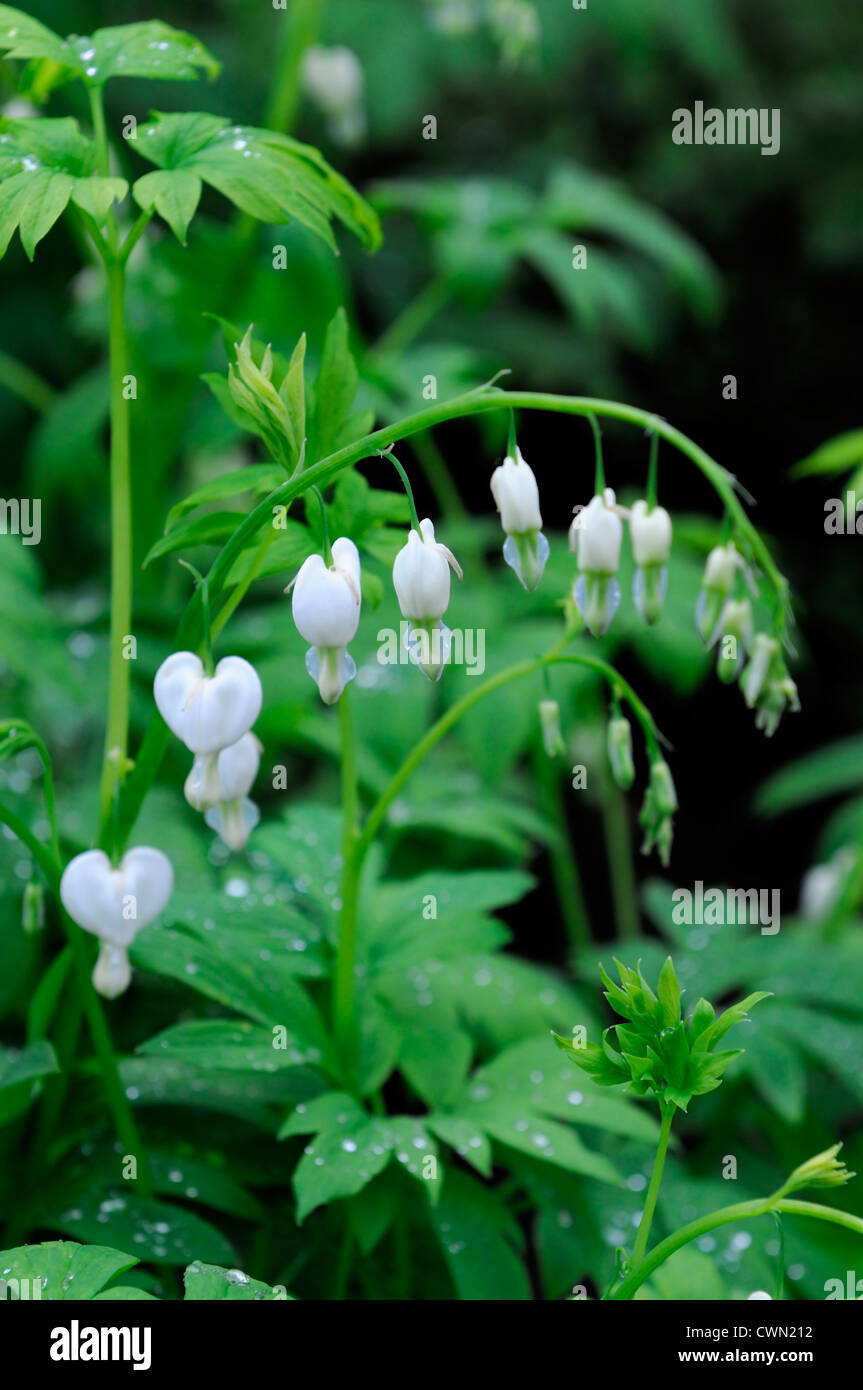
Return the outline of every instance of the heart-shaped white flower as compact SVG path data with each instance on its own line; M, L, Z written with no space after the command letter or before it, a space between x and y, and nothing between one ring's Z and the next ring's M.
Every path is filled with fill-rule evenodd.
M140 846L128 851L116 870L102 850L91 850L76 856L67 866L61 878L60 896L67 913L81 928L96 935L103 944L92 976L95 989L106 998L113 998L124 992L132 979L127 950L138 931L148 925L167 905L174 887L173 869L167 857L155 848Z
M101 850L86 851L72 859L61 877L60 894L63 905L71 918L83 929L118 947L127 947L138 932L155 919L168 903L174 886L174 876L171 861L160 851L152 847L141 846L128 850L118 868L113 868L107 855Z
M262 691L260 680L253 667L241 657L231 656L220 660L212 676L207 676L200 658L192 652L173 653L160 667L154 680L154 695L158 709L169 728L196 754L215 752L236 743L253 725L261 709Z

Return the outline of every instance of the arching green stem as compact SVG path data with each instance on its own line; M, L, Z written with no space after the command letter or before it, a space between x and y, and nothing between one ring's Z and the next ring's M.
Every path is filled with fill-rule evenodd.
M679 1249L719 1226L776 1212L809 1217L836 1224L863 1235L863 1219L850 1213L815 1203L780 1197L777 1192L766 1198L738 1203L715 1211L682 1227L657 1245L608 1297L613 1300L630 1300L654 1271Z
M352 1055L355 1048L354 958L359 889L363 862L393 802L423 760L464 715L483 699L511 683L553 664L572 664L594 670L625 698L642 727L650 747L658 747L657 732L650 713L633 690L614 668L598 658L562 653L560 649L569 641L571 633L567 632L558 644L545 654L507 668L468 693L447 710L415 745L372 808L361 831L346 846L339 934L339 982L336 988L338 1029L340 1052L343 1059Z

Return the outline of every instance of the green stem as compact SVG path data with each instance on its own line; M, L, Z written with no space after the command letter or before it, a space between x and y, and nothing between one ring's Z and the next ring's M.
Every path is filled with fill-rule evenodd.
M361 854L365 854L382 824L388 809L419 764L444 735L479 701L512 682L554 664L576 664L596 671L612 685L616 684L629 703L644 730L646 740L657 743L656 729L649 712L634 691L615 669L600 659L585 656L559 654L561 642L549 652L506 669L469 692L446 711L416 744L372 809L358 841ZM563 642L569 640L568 633Z
M129 1102L120 1079L109 1028L98 996L92 984L87 950L82 931L63 910L62 920L73 955L73 965L77 978L79 992L98 1063L107 1102L117 1135L123 1145L124 1155L135 1156L138 1165L137 1189L144 1198L152 1198L152 1188L146 1155Z
M556 834L548 849L557 898L573 957L590 939L587 910L584 901L577 863L572 848L561 788L561 776L558 764L547 756L540 739L535 746L534 761L542 809L555 826Z
M644 1258L660 1188L675 1107L669 1104L664 1108L654 1165L632 1255L632 1265L637 1268Z
M300 81L302 60L307 48L315 42L319 31L324 7L324 0L293 0L280 49L276 79L271 95L264 122L266 128L288 134L294 125L300 98Z
M655 431L694 463L708 480L735 521L738 532L748 540L752 554L762 568L785 610L789 610L788 585L755 527L750 522L734 490L732 476L695 443L664 420L637 407L600 399L562 396L549 393L507 392L485 386L422 410L359 439L308 467L300 476L286 480L253 509L228 540L207 574L212 594L217 597L239 555L265 525L271 524L274 505L285 505L312 485L323 486L351 465L379 454L380 449L453 419L498 410L531 409L583 416L595 413ZM128 835L167 747L168 734L159 716L154 716L138 759L139 766L123 808L123 831ZM181 621L176 641L180 646L192 643L200 609L193 598Z
M98 174L103 177L108 177L110 172L110 161L102 94L101 88L90 86L88 90L93 131L97 154L96 158Z
M124 639L130 634L132 606L132 541L129 408L124 395L124 378L126 374L126 332L124 314L125 273L122 264L110 261L106 268L109 289L110 395L111 446L110 451L111 503L111 596L108 715L101 782L100 842L104 841L110 824L115 785L125 777L128 738L130 663L123 654Z
M131 253L153 216L153 210L143 210L128 232L119 250L118 257L124 266L129 258Z
M343 858L342 910L340 915L332 998L333 1027L337 1049L347 1079L352 1074L356 1048L356 1019L355 972L359 882L362 859L358 852L357 826L358 822L358 800L355 750L351 724L348 691L344 690L339 700L341 735L343 826L342 850Z
M717 1227L737 1221L761 1216L773 1211L819 1219L842 1226L863 1236L863 1219L853 1214L819 1204L784 1198L772 1194L767 1198L738 1203L715 1211L682 1227L657 1245L608 1297L613 1300L630 1300L652 1273L680 1248Z
M620 939L631 940L639 935L639 917L636 882L632 856L631 838L624 795L611 779L603 776L600 794L601 812L617 934Z
M5 823L18 839L25 844L36 861L55 895L59 893L61 870L59 862L33 834L27 826L16 814L0 804L0 823Z
M412 528L421 536L420 525L412 488L406 471L400 462L390 450L382 450L381 455L389 460L395 467L402 482L408 502Z

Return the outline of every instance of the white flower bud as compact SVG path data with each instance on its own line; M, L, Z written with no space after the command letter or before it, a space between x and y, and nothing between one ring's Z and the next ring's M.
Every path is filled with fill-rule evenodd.
M533 471L523 458L520 449L516 448L516 457L507 456L493 472L490 485L497 509L500 514L503 530L509 534L519 534L540 530L543 524L539 504L538 486Z
M711 550L707 558L703 579L703 587L717 590L730 594L738 568L742 565L742 558L732 541Z
M703 641L710 647L714 644L720 632L720 621L725 601L733 589L736 575L743 562L733 543L729 542L725 545L715 547L708 555L696 608L696 626Z
M244 848L251 831L260 819L259 809L247 798L259 770L261 743L251 731L233 746L207 758L196 759L185 786L186 799L196 810L204 810L206 823L217 832L228 847L235 851Z
M731 683L740 672L745 654L751 649L754 638L754 624L751 604L748 599L728 599L724 604L717 628L716 639L719 643L717 662L717 674L724 683ZM734 646L726 651L726 641L729 637L734 639Z
M169 657L157 671L154 683L154 696L159 711L169 728L196 754L212 753L236 743L253 725L261 710L262 692L260 681L253 667L239 656L225 657L218 664L212 676L206 676L200 658L192 652L178 652Z
M341 536L332 545L333 564L329 568L319 554L312 555L305 561L292 585L292 614L299 632L311 645L306 658L306 665L326 704L332 704L339 698L345 685L356 675L356 666L345 649L356 633L361 611L361 582L359 554L353 541Z
M393 567L393 582L402 615L409 620L407 643L412 659L431 681L439 680L449 659L451 632L441 620L449 603L450 593L450 566L461 579L462 571L451 551L435 539L433 522L427 518L420 521L420 534L411 529L406 544L396 556Z
M435 539L434 524L427 518L420 522L420 535L412 528L406 544L396 556L393 567L393 582L402 615L412 623L423 624L439 620L447 609L450 597L450 567L462 579L462 571L451 551Z
M506 536L503 551L504 559L528 591L536 589L543 573L549 552L548 541L541 532L542 521L539 505L538 488L533 472L523 459L520 450L516 447L516 457L507 456L502 464L493 471L490 485Z
M616 575L619 565L623 526L616 509L615 491L607 487L602 495L596 494L571 525L570 537L576 552L579 570L583 573Z
M116 869L102 850L87 851L70 860L61 878L60 897L66 912L83 929L97 936L104 943L93 976L94 987L107 997L114 997L127 987L131 976L126 950L138 932L155 919L168 903L174 886L173 868L167 857L155 848L140 846L128 851Z
M664 508L657 506L648 511L648 501L641 499L634 503L630 511L629 524L634 562L637 566L665 565L668 561L672 539L672 524L669 514Z
M756 705L764 689L774 661L779 654L779 643L764 633L758 633L753 640L751 659L741 678L741 687L746 704L750 708Z

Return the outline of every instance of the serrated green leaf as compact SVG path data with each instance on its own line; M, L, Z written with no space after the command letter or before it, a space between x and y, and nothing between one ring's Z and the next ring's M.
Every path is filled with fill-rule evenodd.
M140 1046L137 1051L144 1056L157 1056L195 1065L205 1069L219 1069L254 1072L273 1072L306 1064L317 1065L322 1059L321 1038L301 1038L294 1034L238 1021L199 1019L175 1025Z
M193 1212L161 1202L146 1201L125 1189L103 1189L76 1193L73 1204L64 1200L54 1205L45 1204L39 1208L41 1224L93 1241L105 1227L105 1216L109 1216L112 1238L118 1247L136 1255L170 1264L183 1265L199 1256L220 1263L230 1263L234 1253L230 1244L215 1227Z
M285 480L284 470L277 464L260 463L222 473L196 489L172 507L165 522L165 534L169 533L187 513L201 506L248 492L254 494L270 491Z
M128 194L128 184L125 179L110 177L91 176L83 179L76 179L72 192L72 201L84 211L94 218L98 225L102 225L113 202L120 202Z
M262 221L279 222L295 218L335 248L330 222L336 217L370 247L379 244L378 220L368 206L313 148L274 133L249 126L230 125L227 120L204 113L153 113L148 123L138 127L137 147L142 156L166 170L183 170L194 174L215 188L246 213Z
M189 517L178 522L168 534L161 537L150 547L141 567L145 568L154 560L167 554L204 545L221 544L229 538L246 517L243 512L211 512L198 517Z
M186 246L188 228L198 206L202 190L202 180L194 173L182 169L178 170L160 170L146 174L137 179L132 190L134 199L145 212L155 211L167 222L179 242Z

